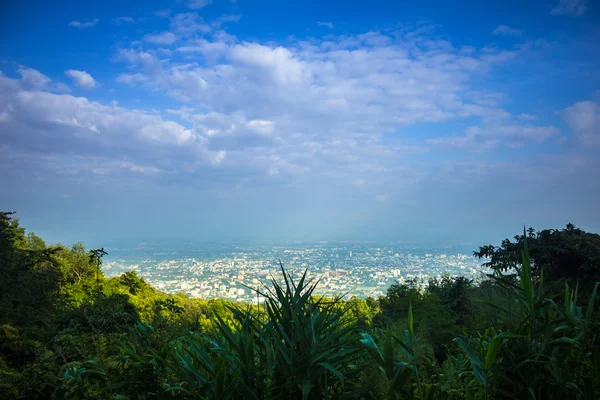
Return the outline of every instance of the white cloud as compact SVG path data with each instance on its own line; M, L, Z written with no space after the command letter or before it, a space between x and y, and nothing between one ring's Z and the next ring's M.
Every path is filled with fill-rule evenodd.
M219 42L212 42L205 39L197 39L189 43L185 46L178 47L177 51L185 54L194 53L198 53L203 55L208 58L213 62L226 54L230 47L229 43Z
M263 71L271 77L273 77L281 84L298 83L309 77L310 73L308 69L304 68L303 64L295 58L294 54L287 49L281 46L273 48L254 43L245 43L235 46L231 49L230 58L234 61L258 71Z
M182 67L173 67L168 73L163 75L156 83L160 86L166 89L168 94L184 101L189 101L202 95L205 91L208 85L205 79L202 78L202 73L200 69L189 69L184 66Z
M507 121L503 124L496 121L492 124L485 124L482 126L471 126L466 129L464 135L456 136L447 136L427 140L428 143L437 146L477 152L488 151L502 144L508 147L521 147L527 142L532 141L537 143L541 143L554 136L558 136L560 132L557 127L549 126L519 125Z
M78 28L83 29L89 28L95 26L99 21L98 17L92 20L84 19L81 21L73 21L69 22L69 26Z
M90 90L96 88L96 82L90 74L85 71L73 70L66 70L65 75L71 78L74 84L83 89Z
M132 65L141 67L141 72L147 76L158 76L162 69L162 64L153 51L138 51L131 49L119 49L113 61L122 61Z
M404 156L442 148L442 142L424 142L415 123L439 123L466 118L480 118L482 123L455 140L452 146L470 151L478 146L491 149L500 144L506 148L544 140L557 133L553 127L536 127L514 123L517 118L500 107L507 100L503 94L476 90L471 80L481 81L487 72L517 57L527 46L521 46L514 50L495 48L462 48L435 36L431 27L385 31L374 31L356 35L330 36L324 40L290 41L284 46L274 43L242 42L223 31L201 32L195 24L205 24L196 13L178 14L171 19L172 28L187 37L169 59L160 60L156 52L137 49L120 49L115 59L127 62L128 71L118 76L118 82L145 87L154 93L161 91L187 106L169 111L172 115L189 124L206 139L208 148L214 151L226 150L225 166L246 171L262 171L272 177L301 176L309 172L352 183L356 178L356 171L361 171L360 179L370 179L375 175L384 175L396 169ZM390 139L384 135L398 130L407 136ZM503 128L491 129L498 120ZM191 27L182 21L192 21Z
M122 17L118 17L111 20L112 23L119 25L127 23L134 23L135 21L135 19L131 17L128 17L124 16Z
M61 93L66 93L70 91L70 88L65 84L61 82L53 82L49 77L35 69L21 66L16 70L21 77L20 86L28 90L46 90Z
M61 82L54 82L52 85L53 91L52 89L53 92L62 93L67 93L71 92L71 88L68 85Z
M587 7L587 0L560 0L557 6L551 10L551 14L560 15L564 15L579 16L583 15Z
M162 93L186 105L168 110L171 121L164 120L159 115L101 104L74 97L36 98L36 104L69 104L67 110L32 109L34 101L27 102L28 112L35 113L41 124L58 126L77 137L125 143L123 151L137 154L130 161L143 167L154 166L161 171L197 171L203 164L188 159L193 153L201 161L239 179L267 179L280 182L306 180L309 175L316 179L339 180L359 190L359 182L368 182L370 186L385 176L402 174L408 182L416 173L403 162L406 156L442 149L448 146L470 151L476 148L510 147L541 141L555 134L554 128L521 125L512 121L518 119L500 107L506 100L503 94L476 90L473 81L481 82L487 72L516 57L520 50L463 48L435 36L431 31L411 30L374 31L356 35L329 36L324 40L288 41L285 46L274 43L243 42L221 30L213 30L195 13L177 14L170 19L172 34L181 35L181 45L172 54L156 49L143 50L139 42L128 49L119 49L113 60L126 63L124 69L116 78L117 82L147 88L155 97ZM460 136L425 142L419 123L435 124L466 118L481 119ZM170 156L158 156L152 143L169 143L179 149ZM119 132L130 140L116 139L108 130ZM138 159L140 153L150 159L162 160L159 166L146 159ZM12 120L16 118L14 113L0 108Z
M191 0L187 2L189 8L194 9L200 9L212 4L213 0Z
M600 104L590 101L583 101L574 104L561 112L560 115L573 131L577 137L584 145L591 146L596 146L600 145Z
M178 38L174 33L167 31L155 34L148 34L143 37L143 40L149 43L160 45L170 45L174 43Z
M156 161L151 154L162 154L167 165L177 159L199 160L212 165L215 159L223 161L223 156L217 151L212 151L206 148L206 141L193 130L173 121L166 120L157 115L138 110L132 110L120 107L115 104L107 105L84 98L64 94L60 95L38 90L28 90L28 81L24 78L19 80L8 78L0 73L0 114L6 114L6 118L2 120L3 140L23 150L29 148L49 154L70 154L100 157L104 160L115 159L119 166L133 172L157 172L164 169L158 165L153 165Z
M212 158L211 161L213 165L217 165L221 164L226 157L226 151L225 151L222 150L215 153Z
M182 36L190 36L197 33L208 33L212 30L209 24L206 23L197 13L193 12L187 13L181 13L174 16L170 19L170 24L172 31Z
M327 27L331 29L334 29L334 24L331 22L318 21L316 26Z
M246 116L241 112L237 112L232 114L226 114L215 112L210 112L203 114L194 112L193 109L184 108L181 110L170 110L170 113L179 115L182 118L194 122L194 126L198 131L205 132L208 137L219 137L236 136L240 137L259 136L270 136L274 131L275 125L274 121L254 119L256 120L248 120Z
M160 169L152 166L143 166L137 165L131 162L120 162L118 165L119 167L129 169L129 171L137 173L157 173L161 171Z
M149 81L148 80L148 79L145 75L138 73L131 74L127 73L122 73L124 74L119 74L116 79L116 82L120 83L133 85L141 83Z
M263 120L252 120L247 123L247 124L249 128L261 134L268 134L272 133L274 128L275 124L273 121Z
M518 37L522 35L522 31L518 29L512 28L508 26L504 25L500 25L491 33L495 35L507 36L511 36Z
M21 75L21 79L23 86L29 89L47 89L51 81L49 77L34 69L24 67L20 67L17 72Z
M163 171L153 166L144 165L139 165L129 161L115 161L104 159L92 159L91 162L85 163L85 169L95 175L115 175L126 171L136 174L156 174Z
M532 114L523 113L518 115L519 119L523 120L527 120L531 121L539 119L538 118L537 116Z

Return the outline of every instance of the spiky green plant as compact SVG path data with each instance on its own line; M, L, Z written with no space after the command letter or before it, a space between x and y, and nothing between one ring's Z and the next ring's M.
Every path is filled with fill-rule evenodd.
M261 399L318 399L350 396L355 388L347 383L347 378L356 376L360 371L354 365L360 350L355 324L347 316L348 308L340 305L340 299L334 300L313 296L318 283L308 279L306 270L297 284L281 266L284 279L283 286L273 279L271 288L258 291L266 299L262 313L251 307L245 311L230 307L238 323L233 329L217 315L217 331L212 334L192 334L182 339L161 342L152 328L139 324L136 332L128 342L122 344L123 355L118 365L111 368L91 361L85 368L68 371L65 378L77 386L83 378L95 380L106 393L134 398L167 398L175 396L179 398L218 399L240 398Z
M259 293L265 297L265 318L256 337L259 344L260 357L265 365L269 365L270 393L275 394L277 398L288 398L295 393L297 398L326 398L335 393L345 392L345 374L353 374L353 361L358 350L355 324L347 316L349 309L345 307L339 307L340 299L331 300L313 296L318 283L308 279L306 270L297 284L281 265L284 282L282 287L274 278L271 283L273 289L267 288Z
M408 317L408 326L404 333L404 340L393 334L388 326L383 333L383 346L381 350L376 342L370 334L366 333L362 333L361 345L370 354L371 358L376 364L378 369L385 378L386 383L385 388L385 396L389 399L411 398L415 397L424 398L431 395L436 388L430 386L427 393L422 384L419 373L419 369L418 358L414 350L415 341L414 324L412 305L409 302ZM400 349L402 354L396 355L396 349Z

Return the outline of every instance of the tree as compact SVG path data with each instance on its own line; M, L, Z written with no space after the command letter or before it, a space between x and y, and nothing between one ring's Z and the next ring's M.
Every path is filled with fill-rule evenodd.
M97 291L100 292L100 285L101 267L103 255L104 256L108 254L103 248L100 249L96 249L90 250L90 253L89 257L90 263L94 263L96 266L96 275Z
M97 271L95 262L90 257L83 244L79 242L73 245L70 249L64 248L61 252L60 259L63 270L63 276L65 283L75 285L82 285L93 279L95 279Z
M577 228L572 224L568 224L564 230L549 229L536 232L531 228L527 230L527 240L532 263L532 272L534 276L538 277L543 269L545 281L552 282L564 278L571 280L578 280L583 286L589 286L600 279L600 235L586 232ZM522 263L521 253L523 246L524 235L516 235L513 241L505 239L499 247L491 245L483 246L473 253L478 258L487 260L482 264L496 271L504 272L512 270L519 271Z
M46 246L43 240L32 234L25 236L25 230L19 226L18 220L13 218L13 212L0 212L0 324L5 323L19 327L28 326L40 333L43 328L48 328L52 314L56 309L60 288L60 270L55 257L60 248Z

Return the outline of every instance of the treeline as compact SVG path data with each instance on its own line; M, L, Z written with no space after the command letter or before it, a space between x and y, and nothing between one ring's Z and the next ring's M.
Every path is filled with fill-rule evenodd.
M154 398L213 399L475 399L508 398L525 399L600 398L600 323L596 282L600 281L600 235L585 232L570 225L561 230L527 231L497 246L484 246L474 253L489 267L488 279L478 285L463 277L449 277L391 285L384 297L361 299L333 299L315 295L318 284L305 276L295 281L282 267L283 280L260 290L267 302L259 306L220 300L190 299L185 294L171 295L156 291L134 272L107 279L101 272L103 249L88 250L83 246L47 246L41 238L25 231L11 213L1 212L0 223L0 399L88 399L150 399Z

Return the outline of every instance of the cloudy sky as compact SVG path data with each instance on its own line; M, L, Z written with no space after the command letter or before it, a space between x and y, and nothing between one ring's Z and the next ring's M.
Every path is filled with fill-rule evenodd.
M236 0L104 1L23 1L3 6L0 22L0 209L17 211L23 224L52 241L82 240L94 245L110 241L177 238L294 240L377 239L482 243L518 233L524 224L538 228L560 227L570 221L585 229L600 231L600 4L592 0L498 1L301 1L297 2Z

